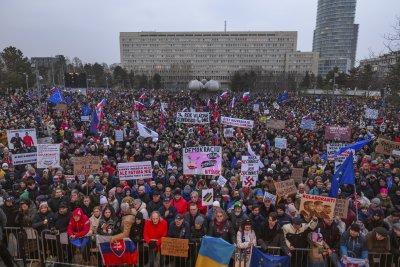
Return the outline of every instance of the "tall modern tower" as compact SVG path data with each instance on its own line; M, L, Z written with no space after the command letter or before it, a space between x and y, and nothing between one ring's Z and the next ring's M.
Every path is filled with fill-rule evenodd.
M313 46L313 52L320 52L319 63L319 72L324 78L326 74L335 67L338 67L340 71L347 72L354 66L356 53L358 33L358 24L354 24L356 5L356 0L318 0L318 6L316 23L316 27L314 31Z

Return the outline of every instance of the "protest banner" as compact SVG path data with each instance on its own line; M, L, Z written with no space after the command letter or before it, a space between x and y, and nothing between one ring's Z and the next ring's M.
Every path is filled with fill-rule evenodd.
M226 178L221 175L220 175L217 181L218 184L222 187L226 184L227 180Z
M223 134L224 132L224 137L229 138L235 137L234 136L234 132L235 132L234 128L224 128Z
M372 119L376 120L377 119L379 114L379 110L375 109L366 108L365 111L365 117L368 119Z
M66 181L67 185L70 184L70 183L75 181L75 176L73 175L64 175L64 177Z
M345 127L329 126L325 126L325 140L338 140L348 142L352 141L351 140L351 128L349 127Z
M260 105L258 104L254 104L253 107L253 111L255 112L259 112L260 108Z
M37 141L38 139L38 144L51 144L52 142L52 137L46 137L42 138L38 138Z
M60 144L38 144L37 149L38 147L37 154L37 167L39 168L60 167Z
M100 159L99 157L95 156L87 156L85 157L75 157L74 160L74 174L75 176L84 175L98 174L101 168Z
M286 149L287 147L287 139L285 138L275 138L275 147L281 149Z
M278 130L281 129L285 129L285 122L286 121L282 120L271 119L266 122L266 127L269 128Z
M398 150L399 152L400 148L400 144L399 142L395 142L381 138L378 138L377 141L378 145L376 146L375 151L377 153L386 155L399 156Z
M338 216L341 218L347 218L348 211L349 205L349 199L336 199L336 203L334 212L334 216Z
M116 130L115 133L115 141L118 142L122 142L124 138L123 135L123 130Z
M276 194L280 196L284 196L288 194L293 194L297 193L297 188L293 179L291 179L287 180L278 182L274 182L275 187L276 191Z
M34 153L32 153L12 154L12 161L13 165L24 165L30 163L36 163L37 161L37 152L33 152Z
M211 175L221 175L221 164L222 148L219 146L202 146L200 147L191 147L183 148L183 170L184 174Z
M143 179L147 179L152 178L152 168L151 161L144 161L142 162L136 162L118 163L117 168L120 180L126 180Z
M301 122L300 127L301 129L310 130L314 130L316 123L316 121L310 120L308 120L303 118Z
M247 120L235 118L225 117L222 116L221 119L221 124L226 125L243 128L253 128L254 126L254 121L252 120Z
M269 109L265 109L267 110L264 110L264 113L265 115L269 115L270 112Z
M268 192L265 192L263 199L263 202L267 201L265 200L270 200L271 202L271 204L275 205L277 197L275 196L277 195L274 195Z
M328 160L335 160L336 157L334 157L334 154L339 151L339 150L347 145L346 143L329 143L331 144L326 144L327 151L326 155Z
M207 112L177 112L176 119L176 123L189 124L208 124L209 122L209 113Z
M74 142L79 143L83 142L84 132L82 131L74 131Z
M188 256L189 245L189 241L188 239L174 238L166 237L162 237L161 244L161 255L168 256L178 257L182 257L187 258Z
M13 154L21 152L17 150L21 150L24 147L28 147L35 148L34 152L35 151L36 151L37 142L36 129L18 129L14 130L7 130L7 135L8 149L13 150Z
M260 156L242 156L241 161L242 161L241 168L241 174L242 186L246 187L250 187L255 185L258 179L259 163L258 165L259 157Z
M333 219L336 202L336 198L332 198L328 197L320 196L313 195L303 194L301 198L300 207L300 214L305 215L312 216L310 217L315 216L322 219Z
M302 183L303 182L303 178L304 170L303 168L292 168L291 178L290 176L290 178L294 180L294 181L298 183Z
M204 206L208 206L212 205L214 200L213 194L213 190L212 188L210 189L203 189L202 192L202 205Z

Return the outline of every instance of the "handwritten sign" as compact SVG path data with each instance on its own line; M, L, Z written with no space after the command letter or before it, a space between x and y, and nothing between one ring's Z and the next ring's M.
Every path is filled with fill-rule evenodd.
M281 149L286 149L287 147L287 139L285 138L275 138L275 147Z
M381 138L378 138L377 142L378 144L375 149L375 152L378 153L388 155L399 156L398 150L399 152L400 148L400 144L399 142L395 142Z
M187 239L172 238L166 237L162 237L161 242L161 255L168 256L181 257L183 257L188 258L189 240Z
M183 149L183 170L184 174L211 175L221 175L221 168L222 158L221 160L222 148L219 146L203 146L201 147L188 147Z
M303 168L292 168L292 169L291 180L292 178L295 182L299 183L302 183L303 182L303 178L304 170Z
M176 116L176 123L191 124L208 124L209 122L209 113L207 112L178 112Z
M84 175L88 175L95 174L99 173L101 167L100 162L100 158L95 156L88 156L86 157L75 157L74 160L74 174L75 176Z
M290 194L297 193L297 189L295 183L296 182L292 179L287 180L278 182L274 182L275 187L276 191L276 194L280 196L284 196L288 194Z
M285 129L285 122L284 120L280 120L272 119L266 122L266 127L268 128L280 130L278 129Z
M342 218L347 218L349 205L349 199L337 199L334 213L335 216L338 216Z

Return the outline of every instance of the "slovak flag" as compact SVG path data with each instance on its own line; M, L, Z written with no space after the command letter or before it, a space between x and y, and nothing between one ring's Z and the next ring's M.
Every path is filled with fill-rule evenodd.
M207 111L211 110L211 101L212 100L208 99L207 104Z
M302 119L307 120L311 120L311 115L309 112L306 116L302 117Z
M222 100L223 100L228 97L228 92L223 92L220 96Z
M146 107L143 103L135 100L134 102L135 106L136 109L139 110L145 109Z
M114 242L110 242L112 236L104 236L96 235L96 242L98 245L102 259L104 265L107 266L114 265L137 264L138 260L138 250L134 243L131 239L127 238L120 239Z
M244 93L242 98L244 102L248 102L249 101L250 93L251 92L246 92Z
M143 93L139 98L139 100L146 100L147 98L146 93Z
M230 107L231 107L232 110L235 106L236 102L236 97L233 97L231 101Z
M215 102L215 109L218 110L219 106L218 101L219 103L219 98L217 95Z
M98 103L96 109L97 107L97 113L100 119L104 118L104 114L102 109L105 105L106 107L107 101L104 97L101 101L101 102Z
M159 117L161 128L164 129L165 129L165 119L166 113L165 109L163 105L161 105L160 110L160 119Z

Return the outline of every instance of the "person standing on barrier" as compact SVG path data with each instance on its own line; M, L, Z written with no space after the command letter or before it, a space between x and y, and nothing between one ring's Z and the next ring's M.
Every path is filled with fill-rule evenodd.
M153 211L150 217L150 220L145 221L144 232L144 239L149 248L150 267L156 266L156 267L160 266L160 256L159 252L161 245L161 241L162 237L166 237L168 232L168 228L167 221L161 217L160 213L156 211Z
M7 248L3 239L3 230L5 226L6 228L7 223L7 219L6 214L2 211L4 210L0 209L0 257L3 261L6 266L9 267L13 267L12 257L7 249Z

